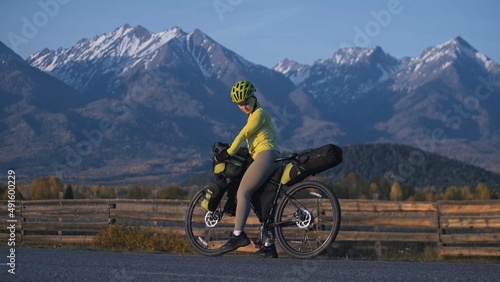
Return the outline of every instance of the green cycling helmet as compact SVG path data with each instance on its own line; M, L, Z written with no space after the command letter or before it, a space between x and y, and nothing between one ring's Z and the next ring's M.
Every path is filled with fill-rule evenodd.
M232 88L231 93L231 98L233 102L238 104L243 102L249 98L255 96L253 95L256 90L254 86L251 82L245 80L237 82Z

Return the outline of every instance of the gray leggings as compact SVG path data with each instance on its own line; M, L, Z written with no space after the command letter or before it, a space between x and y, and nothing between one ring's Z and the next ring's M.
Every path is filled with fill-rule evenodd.
M254 192L257 191L272 174L281 164L281 162L274 162L275 159L280 157L280 152L273 150L269 150L267 151L263 151L258 154L243 176L237 192L237 206L235 224L235 230L243 230L251 209L251 198Z

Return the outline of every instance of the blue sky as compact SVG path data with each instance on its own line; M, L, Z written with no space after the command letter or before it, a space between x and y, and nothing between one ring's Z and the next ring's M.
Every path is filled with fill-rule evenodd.
M289 58L308 65L319 59L326 59L340 48L348 46L366 47L378 44L388 53L398 58L419 55L424 48L442 43L457 36L461 36L473 46L496 62L500 62L500 33L497 29L500 25L500 1L489 0L477 1L383 0L319 1L277 0L273 1L255 0L156 1L150 0L137 1L87 0L0 0L0 40L24 58L46 47L52 49L72 47L78 40L109 32L124 24L141 25L153 32L157 32L176 26L188 32L198 28L223 45L255 63L271 67L284 58Z

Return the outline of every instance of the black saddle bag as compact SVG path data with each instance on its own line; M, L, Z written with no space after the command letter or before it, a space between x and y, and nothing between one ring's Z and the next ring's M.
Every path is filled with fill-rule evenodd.
M334 167L341 163L343 152L341 148L333 144L328 144L317 148L306 150L299 153L297 159L286 165L284 171L281 181L282 184L289 186L293 185L303 180L309 176L313 175Z

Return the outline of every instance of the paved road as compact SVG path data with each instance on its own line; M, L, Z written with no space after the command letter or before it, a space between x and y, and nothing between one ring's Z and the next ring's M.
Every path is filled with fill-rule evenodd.
M53 249L16 248L16 275L7 273L9 268L6 264L7 257L10 253L6 247L0 247L0 281L167 281L332 281L500 281L500 264L433 263L326 260L265 259L254 258L249 255L229 255L213 258L196 255L187 255L90 251Z

